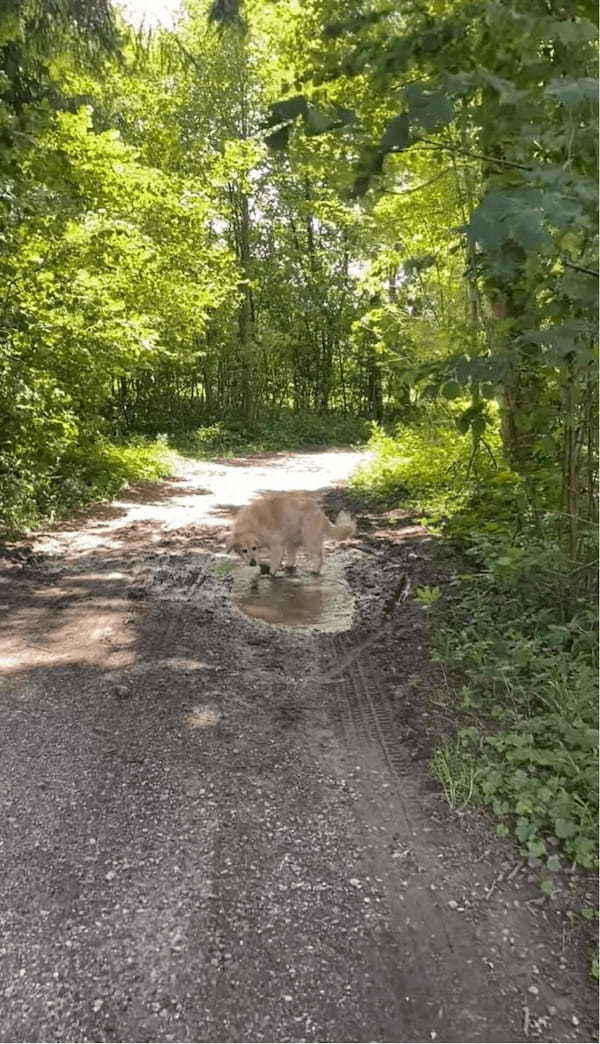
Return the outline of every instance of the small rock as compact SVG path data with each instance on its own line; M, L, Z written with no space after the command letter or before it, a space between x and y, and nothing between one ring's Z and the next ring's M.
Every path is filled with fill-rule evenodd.
M105 877L107 881L112 881L116 876L116 872L113 870L111 870L106 873Z
M98 1012L102 1006L103 1002L102 998L98 998L94 1000L93 1005L93 1011Z
M579 1018L575 1015L572 1015L571 1020L572 1023L575 1027L579 1026L580 1022Z
M448 906L452 909L457 909L458 907L458 903L457 901L453 899L448 902Z
M553 1017L557 1014L557 1009L554 1005L550 1005L547 1010L548 1010L548 1014L552 1017Z
M350 885L354 887L358 888L362 887L360 881L356 878L351 878L349 881Z
M131 691L128 686L122 685L116 685L114 689L115 695L120 698L125 698L131 695Z
M539 994L539 990L537 986L533 985L532 985L528 987L528 992L533 995L536 996L540 995Z

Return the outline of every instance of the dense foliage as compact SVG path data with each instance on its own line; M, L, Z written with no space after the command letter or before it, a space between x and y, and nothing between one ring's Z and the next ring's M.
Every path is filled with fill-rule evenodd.
M537 831L552 827L580 863L590 859L588 806L573 810L589 780L590 678L589 607L595 581L597 443L596 28L592 6L580 0L421 0L400 5L342 0L187 0L173 29L146 33L132 29L106 0L7 0L0 12L0 506L3 527L12 531L65 510L136 475L164 472L167 435L191 452L359 438L371 420L380 423L375 470L361 481L389 497L409 495L472 548L478 577L461 596L466 621L446 638L446 654L462 665L470 700L483 700L503 728L481 740L489 769L477 786L500 813L516 811L521 838L541 848ZM540 752L557 748L557 764L544 763ZM574 732L560 733L566 707ZM496 712L506 696L509 722Z

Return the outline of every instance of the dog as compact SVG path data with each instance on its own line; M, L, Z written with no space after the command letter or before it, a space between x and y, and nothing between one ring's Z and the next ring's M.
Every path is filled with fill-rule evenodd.
M302 546L312 559L314 574L320 573L323 560L323 543L326 539L343 540L353 536L356 531L356 523L347 512L341 511L333 524L310 496L303 493L271 493L256 499L240 511L234 521L226 545L226 552L236 551L244 563L253 566L258 565L258 551L264 548L268 549L270 560L270 571L273 576L282 568L284 552L286 557L286 569L294 571L298 550Z

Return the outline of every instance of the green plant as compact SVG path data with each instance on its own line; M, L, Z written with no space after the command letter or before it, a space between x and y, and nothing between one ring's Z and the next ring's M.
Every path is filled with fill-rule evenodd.
M343 414L316 414L281 410L267 415L252 425L233 420L217 422L171 437L170 441L177 450L185 455L196 457L205 457L219 455L241 455L248 453L358 445L362 444L369 438L370 424L363 419Z
M568 567L556 549L529 540L526 546L491 545L487 538L472 547L479 571L464 577L436 639L437 657L459 669L465 683L458 693L458 709L480 722L459 734L465 750L478 766L474 795L492 808L510 827L527 857L543 860L550 869L556 869L563 858L587 868L597 865L597 674L594 662L596 620L592 607L582 601L575 612L567 615L563 596Z
M414 598L422 608L426 611L430 610L438 602L441 597L441 590L439 586L424 586L422 587L417 587L415 591Z
M104 439L86 440L69 447L59 459L42 467L33 461L26 466L22 462L2 472L3 459L0 455L0 533L11 536L49 521L67 517L76 510L96 500L108 499L129 483L141 480L157 480L171 473L175 465L176 454L169 449L164 439L146 440L139 437L127 443L114 443Z
M476 791L477 765L474 759L466 752L460 738L441 749L436 750L431 761L431 770L433 777L441 783L448 803L454 809L463 809L472 802Z

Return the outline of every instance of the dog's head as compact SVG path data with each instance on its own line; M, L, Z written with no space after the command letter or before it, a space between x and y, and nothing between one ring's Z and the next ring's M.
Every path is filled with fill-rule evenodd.
M245 564L252 566L258 565L257 554L259 547L258 541L255 534L250 531L235 532L230 535L227 541L226 548L226 552L235 551Z

